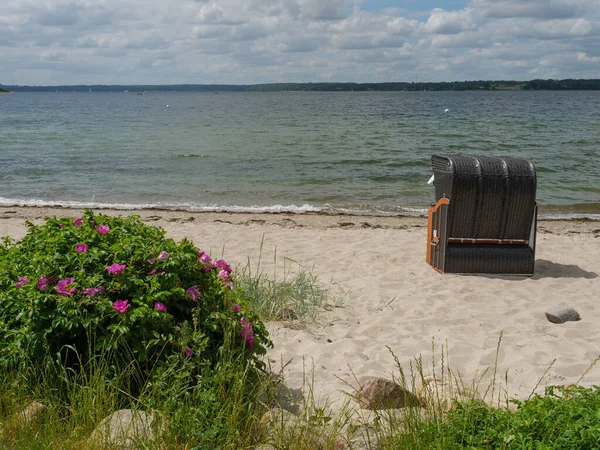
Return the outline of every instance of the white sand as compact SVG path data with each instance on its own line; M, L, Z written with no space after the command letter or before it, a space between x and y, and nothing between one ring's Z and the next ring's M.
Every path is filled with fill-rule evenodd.
M504 373L508 374L508 396L526 399L551 363L556 359L537 389L541 393L546 385L576 382L600 353L600 221L540 221L538 231L536 274L532 278L440 275L425 262L426 223L425 218L270 214L258 215L214 213L193 213L150 210L137 212L146 222L164 227L173 239L190 238L201 248L234 264L245 264L249 258L256 267L263 235L262 268L270 273L274 270L273 257L276 248L278 274L282 273L284 257L313 268L325 285L330 283L333 296L342 300L342 306L321 313L317 324L299 330L275 323L267 324L275 345L268 355L274 371L280 372L282 363L288 363L284 371L286 386L306 390L312 385L315 397L338 405L356 383L354 377L369 375L391 378L399 375L391 349L408 375L416 357L422 356L425 374L432 374L434 360L439 372L442 345L447 348L451 368L468 383L489 368L479 388L483 395L492 375L498 339L503 334L498 360L498 381L504 383ZM81 211L56 208L16 208L0 208L0 234L20 238L25 234L24 219L38 221L45 216L78 216ZM575 308L582 316L582 321L552 324L543 315L548 308L563 304ZM581 383L584 387L600 383L600 364L591 369ZM132 212L102 211L106 213L125 215ZM433 341L436 347L435 358L432 350Z

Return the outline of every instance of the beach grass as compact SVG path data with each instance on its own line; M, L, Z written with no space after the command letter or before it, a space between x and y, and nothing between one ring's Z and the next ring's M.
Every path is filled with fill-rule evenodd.
M334 305L339 305L340 301L333 298L327 287L319 278L312 267L307 267L290 258L283 257L283 269L281 273L277 273L277 248L273 252L273 268L272 272L265 271L262 266L262 261L264 246L264 236L261 242L258 260L254 267L249 258L246 264L235 269L235 286L249 294L253 309L263 321L280 321L285 322L289 325L302 325L315 321L317 314L325 308Z
M343 406L334 411L330 404L316 402L314 394L314 367L307 371L301 392L303 397L292 408L280 399L281 390L289 392L285 380L276 374L264 372L258 375L233 352L224 354L217 371L199 373L196 385L191 386L176 366L168 367L152 382L133 392L130 376L136 372L135 368L116 377L108 362L112 359L103 354L78 368L64 369L51 356L43 367L24 371L6 370L0 372L0 449L91 449L112 448L90 438L101 420L116 410L126 408L155 413L152 437L133 440L132 448L155 449L284 449L295 450L318 449L538 449L600 449L600 387L549 386L542 395L532 392L527 400L510 399L507 395L508 376L497 374L497 362L490 368L491 380L487 386L481 386L484 373L467 382L451 369L446 345L438 350L432 342L433 359L427 364L418 357L406 368L396 359L394 381L412 392L418 392L418 385L436 375L437 386L422 404L397 410L368 411L358 409L350 394ZM314 321L323 305L333 302L328 291L311 269L287 260L296 270L265 274L260 265L237 268L237 287L250 294L261 319L305 324ZM496 349L498 354L501 344L501 335Z
M465 448L514 449L542 448L547 449L598 449L600 434L597 415L600 410L600 391L599 387L585 388L577 385L548 387L543 395L534 395L526 401L508 400L509 407L472 400L455 402L448 411L441 395L429 409L412 407L401 410L357 411L350 401L334 416L328 406L315 403L310 387L315 381L308 379L301 408L293 414L277 406L264 395L274 388L271 376L258 380L233 360L219 374L204 380L202 388L193 390L183 397L171 394L184 387L178 385L176 374L168 374L169 387L155 386L124 403L122 394L123 384L109 378L101 364L86 375L61 379L56 373L3 373L0 379L0 447L8 449L90 449L111 448L89 439L93 430L103 417L122 407L157 412L160 418L154 425L155 437L150 440L136 440L133 448L156 449L222 449L255 448L265 444L277 449L461 449ZM45 409L33 417L24 412L32 400L41 402ZM410 384L425 374L412 372ZM402 382L401 370L396 381Z

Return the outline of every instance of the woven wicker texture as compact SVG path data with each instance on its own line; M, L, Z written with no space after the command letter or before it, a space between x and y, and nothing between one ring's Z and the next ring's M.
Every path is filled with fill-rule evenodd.
M527 245L496 245L448 244L446 251L445 272L452 273L484 273L507 274L532 274L534 269L534 251Z
M536 198L536 173L533 164L528 160L516 158L482 157L455 155L434 155L431 160L435 177L435 188L436 202L445 197L450 200L449 205L442 206L434 216L434 223L438 224L436 231L440 238L439 243L432 246L431 255L431 265L445 272L462 273L507 273L532 274L534 265L535 239L530 241L531 233L537 217ZM448 244L448 238L467 239L514 240L529 241L529 245L503 244Z
M451 200L448 222L448 236L458 238L493 239L528 239L534 211L536 192L536 175L534 165L527 160L514 158L481 157L463 156L441 156L433 155L432 160L435 178L436 201L445 196Z

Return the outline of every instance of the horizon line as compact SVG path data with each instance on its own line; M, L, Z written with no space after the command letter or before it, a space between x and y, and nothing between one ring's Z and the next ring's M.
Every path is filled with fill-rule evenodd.
M317 81L295 82L273 82L244 84L228 83L168 83L164 84L146 83L117 83L113 84L99 83L80 83L58 84L4 84L0 83L0 86L11 87L53 87L76 86L235 86L242 87L272 85L289 85L320 84L363 85L368 84L372 85L393 84L441 84L462 83L485 82L520 83L525 83L535 81L600 81L600 78L533 78L535 79L523 80L489 79L455 80L451 81L385 81L373 82L361 81L357 82L343 81Z

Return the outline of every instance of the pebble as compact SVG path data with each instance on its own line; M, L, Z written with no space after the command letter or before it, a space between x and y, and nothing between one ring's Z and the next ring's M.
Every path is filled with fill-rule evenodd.
M552 308L545 312L546 317L550 322L560 324L564 323L568 321L577 321L581 320L579 313L575 309L565 306L558 306Z

